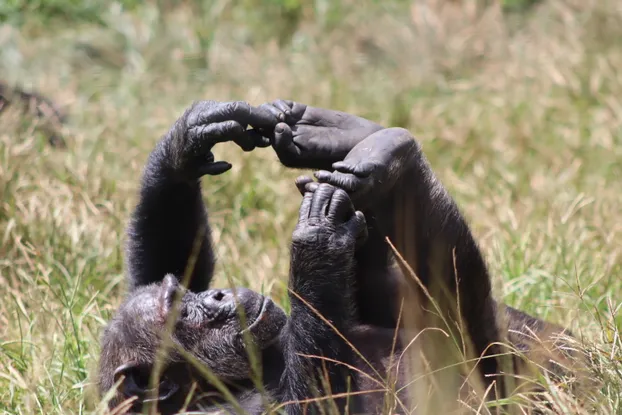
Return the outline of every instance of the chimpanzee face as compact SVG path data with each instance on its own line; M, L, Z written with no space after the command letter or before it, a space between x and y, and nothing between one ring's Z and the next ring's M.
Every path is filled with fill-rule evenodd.
M177 315L171 334L173 343L190 353L212 373L224 382L250 378L250 366L246 341L249 337L260 351L276 340L287 319L285 313L269 298L247 289L225 290L213 289L195 294L182 288L174 276L168 274L161 283L136 289L122 305L104 333L100 366L100 388L107 391L123 375L124 379L119 389L123 395L140 397L148 393L148 381L165 328L167 320L174 310ZM177 393L188 381L181 369L175 369L183 359L174 349L170 354L159 387L160 399L165 399Z

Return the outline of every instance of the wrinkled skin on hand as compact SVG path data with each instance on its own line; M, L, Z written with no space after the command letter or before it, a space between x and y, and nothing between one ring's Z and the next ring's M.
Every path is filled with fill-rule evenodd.
M343 160L351 149L361 141L373 133L383 129L383 127L373 122L357 116L337 111L318 108L286 100L278 100L271 103L262 104L258 109L268 111L278 118L279 122L273 130L258 128L264 136L269 138L282 164L289 167L304 168L316 168L329 169L334 162Z
M270 142L255 130L247 129L249 124L258 127L271 128L277 121L275 117L271 112L264 109L251 106L245 102L239 101L222 103L214 101L201 101L193 104L176 123L167 136L159 145L165 154L156 154L158 158L170 162L170 169L174 171L176 175L188 180L194 180L206 175L219 175L229 170L232 166L226 161L215 161L212 149L217 143L232 141L245 151L251 151L256 147L265 147Z
M304 194L299 213L299 220L293 233L292 242L300 244L323 245L326 250L335 250L348 245L354 247L357 241L363 242L367 236L367 231L365 218L362 212L354 210L353 204L345 191L328 184L322 184Z
M354 147L343 160L332 164L332 170L318 170L314 174L319 183L327 183L338 187L346 191L357 208L366 209L386 196L389 191L403 174L408 165L407 161L415 156L420 150L419 145L406 130L399 128L391 128L381 130L369 136ZM314 189L318 186L309 176L299 176L296 181L296 185L301 193Z

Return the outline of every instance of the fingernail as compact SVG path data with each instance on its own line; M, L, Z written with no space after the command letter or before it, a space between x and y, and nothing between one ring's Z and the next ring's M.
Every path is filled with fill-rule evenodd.
M277 125L275 128L275 133L283 133L284 129L283 126Z

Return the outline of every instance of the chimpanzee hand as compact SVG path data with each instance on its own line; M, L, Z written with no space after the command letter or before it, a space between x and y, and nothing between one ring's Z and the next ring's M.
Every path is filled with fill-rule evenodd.
M280 160L285 166L303 168L329 168L331 163L342 160L352 148L365 138L384 127L360 117L337 111L313 107L290 101L278 100L271 103L262 104L259 108L271 112L280 122L272 129L262 130L263 134L272 140L272 144Z
M257 146L264 146L269 145L269 141L256 131L247 129L249 123L255 127L273 128L277 121L275 115L263 108L253 107L245 102L231 102L201 101L194 104L180 117L162 142L165 155L163 159L168 161L176 174L180 174L185 179L193 180L205 175L219 175L230 169L232 165L223 161L214 161L212 150L216 143L233 141L245 151L251 151Z
M321 245L328 252L342 251L354 248L357 243L366 238L367 230L365 218L362 212L355 211L351 201L346 192L328 184L321 184L313 191L305 193L299 212L299 220L294 231L292 240L294 244L313 245Z
M331 164L334 171L320 170L313 173L320 183L327 183L347 191L357 209L365 209L379 200L390 191L398 178L402 176L404 168L410 165L408 161L419 153L420 147L414 138L407 130L400 128L391 128L381 130L369 136L354 147L343 160ZM317 189L319 185L307 176L300 176L295 182L301 194Z

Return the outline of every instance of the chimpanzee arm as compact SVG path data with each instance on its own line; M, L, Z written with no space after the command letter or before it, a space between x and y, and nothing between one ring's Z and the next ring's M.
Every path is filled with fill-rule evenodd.
M362 118L336 111L311 107L291 101L278 100L262 106L283 121L276 126L272 140L276 152L283 164L295 167L316 167L330 162L330 166L316 173L317 179L344 189L349 193L356 208L364 212L369 230L369 240L356 252L357 272L357 304L361 322L386 327L396 327L395 313L398 283L390 265L391 252L384 239L389 238L426 286L435 283L446 285L451 296L460 295L461 312L478 354L491 342L499 339L489 277L485 263L466 222L456 205L432 171L416 140L408 131L398 128L386 129ZM296 183L303 193L306 186L316 186L309 177L301 177ZM456 268L454 273L454 251L456 256ZM456 272L460 285L456 287Z
M354 253L357 241L364 237L366 227L364 217L361 212L355 212L347 193L324 183L313 193L305 194L301 205L299 220L292 238L290 281L291 317L283 333L284 345L285 369L281 382L279 398L281 402L300 401L356 390L356 385L348 383L350 371L347 367L333 362L353 364L353 352L337 333L345 335L355 322L352 290L354 274ZM288 414L300 414L305 404L298 403L287 405ZM333 399L340 409L337 413L344 413L343 409L346 399ZM319 402L320 407L328 408L329 400ZM332 361L317 359L322 356ZM350 402L356 401L350 396ZM328 378L323 376L325 370Z
M490 281L485 262L466 222L456 205L432 171L419 145L408 131L398 128L385 129L369 121L340 112L316 108L289 101L279 100L263 106L281 120L274 130L273 145L282 164L295 167L316 167L331 161L331 166L316 172L317 179L343 189L349 193L356 208L364 212L369 230L369 239L356 253L357 307L361 322L386 327L395 327L399 282L390 265L391 252L383 238L388 237L426 287L444 287L442 303L456 305L458 296L460 300L460 312L476 352L482 354L491 343L500 339ZM310 178L302 177L296 181L302 193L317 186ZM496 361L487 358L482 364L484 373L496 372ZM495 347L491 347L486 354L495 353Z
M355 146L343 161L332 164L334 171L320 171L315 173L319 181L331 184L348 191L357 209L363 210L376 234L388 236L399 252L448 315L450 321L458 321L458 317L452 307L460 306L459 312L477 354L487 356L498 352L496 346L488 347L501 339L496 318L496 306L492 296L490 279L485 262L466 221L454 201L434 174L418 143L408 131L400 128L391 128L376 132ZM399 304L388 307L395 297L387 296L384 302L378 298L379 289L391 289L373 271L381 272L385 265L380 258L372 256L370 251L356 257L363 269L357 278L363 289L359 291L359 307L369 304L369 310L361 310L362 315L376 313L386 308L396 309ZM480 363L484 374L498 373L496 360L489 358ZM308 179L306 187L319 186Z
M168 272L182 278L185 274L187 267L192 266L188 287L193 291L202 291L208 287L212 274L215 260L211 245L207 213L202 199L200 179L203 175L219 175L230 169L231 164L221 161L215 162L211 149L217 142L234 141L247 152L254 148L258 139L255 133L246 130L247 124L260 125L275 125L274 116L266 111L252 107L244 102L221 103L212 101L203 101L194 104L180 117L150 155L142 179L139 200L128 229L127 264L131 289L142 285L161 281Z

